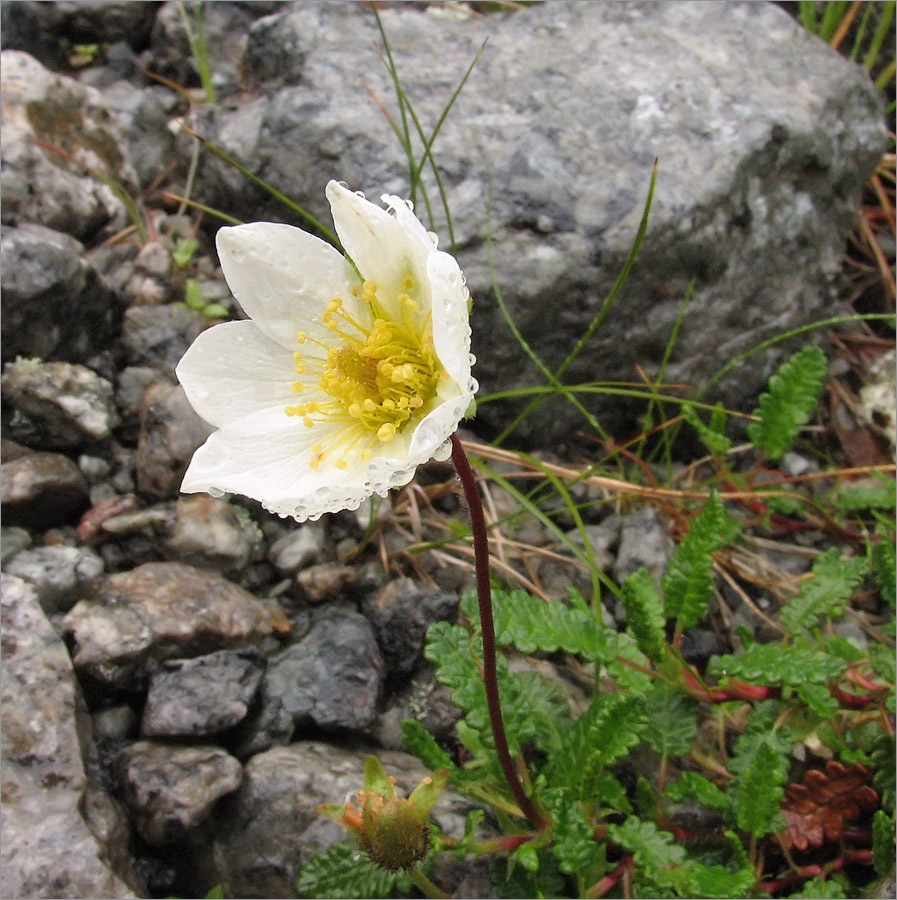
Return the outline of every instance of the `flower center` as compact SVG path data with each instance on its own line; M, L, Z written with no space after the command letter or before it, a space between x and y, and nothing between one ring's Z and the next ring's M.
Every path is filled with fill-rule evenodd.
M314 360L294 352L294 364L298 376L309 376L312 381L295 381L292 389L298 393L317 389L333 399L307 402L285 408L286 415L301 417L307 428L324 422L331 426L325 439L314 446L311 467L315 469L338 448L341 452L334 465L347 469L350 455L354 453L362 460L371 459L373 444L390 441L409 421L419 418L423 409L434 396L442 370L434 351L429 317L420 325L414 316L420 307L407 292L413 288L412 279L406 279L403 292L396 298L401 310L401 321L390 318L377 299L377 285L369 280L354 290L370 312L371 327L363 326L343 309L343 301L337 296L326 307L323 320L336 339L333 345L310 338L302 331L297 336L298 344L313 343L326 350L326 362Z

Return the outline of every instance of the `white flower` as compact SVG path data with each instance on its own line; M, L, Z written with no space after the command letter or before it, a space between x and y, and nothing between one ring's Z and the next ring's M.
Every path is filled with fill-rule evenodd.
M441 250L403 199L383 195L388 212L332 180L326 190L339 240L356 267L329 244L297 228L282 224L258 223L222 228L217 235L218 252L228 285L250 319L220 324L200 334L177 366L177 375L195 411L217 429L192 458L181 487L184 492L235 493L258 499L269 511L302 520L346 508L356 508L364 499L409 482L417 466L433 457L445 459L450 451L449 439L470 405L478 385L471 375L468 293L456 260Z

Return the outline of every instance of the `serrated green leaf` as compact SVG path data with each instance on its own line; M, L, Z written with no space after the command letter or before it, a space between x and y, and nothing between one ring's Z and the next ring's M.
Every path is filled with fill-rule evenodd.
M801 898L801 900L841 900L847 896L839 882L831 877L823 879L818 876L807 881L799 892L787 895L791 898Z
M648 658L657 663L662 661L666 652L666 644L664 630L665 621L663 607L663 599L650 572L645 566L628 576L621 586L620 600L625 610L628 629L635 639L639 648Z
M390 898L397 887L404 892L411 888L406 876L390 872L377 866L361 851L345 843L336 843L311 859L302 869L296 887L299 897L328 899L347 898L362 900L366 898Z
M897 505L897 498L895 498L895 483L893 479L882 477L873 483L858 485L851 485L844 488L837 494L835 501L836 508L843 512L852 512L871 509L886 510L894 510Z
M492 600L497 644L501 646L513 646L526 655L541 652L552 653L562 650L590 662L608 662L616 657L617 634L596 619L594 614L558 601L548 603L521 590L509 591L494 590ZM462 610L478 628L479 616L475 595L469 594L462 598Z
M749 682L770 685L788 685L794 687L808 683L823 684L840 674L846 668L847 662L823 652L792 646L784 649L780 644L752 645L739 656L729 655L711 658L707 668L711 675L736 677Z
M733 872L720 865L706 866L699 863L690 863L688 871L688 880L691 891L689 896L699 898L741 898L749 896L757 880L756 874L750 867L739 869Z
M685 696L669 684L660 683L646 695L647 727L645 733L645 738L652 748L660 754L669 757L683 756L691 751L693 742L699 730L699 707L697 702Z
M780 754L776 752L769 743L764 741L757 746L750 759L746 760L732 786L730 793L733 799L738 827L760 838L771 830L778 814L781 800L784 794L784 784L787 773L787 765Z
M872 848L875 871L878 875L883 877L891 872L894 867L895 825L894 820L882 810L877 810L873 816L872 827L873 844Z
M402 722L401 726L404 744L407 751L419 759L431 771L444 768L452 772L456 767L448 754L437 742L430 732L417 719L407 719Z
M824 684L807 683L794 685L793 690L809 709L822 719L828 719L838 710L838 704Z
M693 627L703 618L713 591L712 572L713 562L712 553L718 550L735 538L739 531L738 523L725 508L714 491L703 509L692 521L688 533L674 551L662 583L665 605L665 616L677 619L677 626L683 629Z
M673 802L681 802L687 799L694 799L708 808L726 813L731 812L732 806L731 798L706 777L694 772L682 772L680 779L676 782L667 786L664 791L664 797Z
M645 727L645 707L644 698L621 693L607 696L596 694L589 709L565 733L561 744L546 768L548 782L553 787L574 787L580 797L584 786L593 785L600 769L611 764L623 756L640 741Z
M870 556L870 562L873 575L885 602L893 609L895 608L895 594L897 594L897 552L894 540L884 525L880 524L875 529L880 540L873 545Z
M815 411L827 372L827 362L824 354L817 346L806 346L780 366L776 374L771 377L768 391L760 396L758 408L752 414L760 419L747 427L748 438L772 460L779 459L792 447L801 427L805 425Z
M709 425L705 424L690 404L683 404L681 410L686 422L696 430L700 439L714 455L725 456L731 448L731 441L723 432L725 425L726 416L720 405L714 409Z
M543 751L552 752L572 724L569 707L557 683L536 673L510 673L506 658L498 657L497 668L504 723L511 751L516 753L521 742L532 741ZM429 627L425 657L435 664L437 680L452 689L453 703L466 712L465 722L479 735L479 739L485 747L494 747L485 692L479 662L483 646L479 638L473 638L461 627L439 622Z
M842 559L838 548L830 548L818 557L812 568L813 577L803 582L800 593L783 607L780 616L781 622L792 635L800 634L803 630L815 627L822 618L836 618L843 615L845 604L862 580L867 567L867 561L861 557Z
M670 884L670 873L663 871L673 867L679 866L685 858L685 849L674 842L673 836L667 832L659 831L654 823L642 821L634 816L630 816L620 825L612 824L608 826L607 833L610 840L633 854L636 866L644 871L651 879L663 884Z
M595 838L594 830L580 809L575 797L568 790L554 789L543 793L540 798L551 815L553 842L551 849L558 862L561 871L570 875L584 872L588 867L595 864L600 858L600 846Z
M580 793L582 800L597 810L601 809L611 812L628 814L632 812L632 807L627 796L626 790L616 777L609 771L605 769L601 769L588 779L584 779L580 787Z
M874 768L872 782L873 786L880 796L882 808L893 816L895 812L895 789L897 789L897 773L894 766L895 752L897 748L894 735L880 734L876 739L870 753L870 759Z

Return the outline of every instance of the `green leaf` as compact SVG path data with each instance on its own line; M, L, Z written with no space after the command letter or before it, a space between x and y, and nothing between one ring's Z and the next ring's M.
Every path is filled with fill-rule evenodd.
M572 723L569 707L556 683L536 673L514 673L509 671L506 658L500 657L496 660L504 723L511 751L516 753L520 742L532 741L541 749L550 752L559 745ZM479 661L483 652L480 638L472 638L465 629L440 621L429 628L425 657L437 666L436 677L443 684L452 689L452 701L467 714L464 721L477 732L484 747L494 747L485 692Z
M205 896L205 900L224 900L225 895L224 894L222 885L219 884L213 887Z
M565 732L562 744L548 764L547 777L550 785L556 787L568 786L577 789L581 796L586 787L595 785L599 770L626 755L631 748L640 742L645 725L645 705L642 697L621 693L612 695L595 695L589 709Z
M419 759L431 772L441 768L447 769L454 777L456 767L448 754L437 742L430 732L417 719L408 719L403 721L401 725L404 745L407 751Z
M299 896L309 898L353 898L390 898L397 887L404 892L411 889L407 877L379 868L362 852L346 843L336 843L314 857L302 868L296 887Z
M793 690L806 706L822 719L827 719L834 715L838 708L838 703L832 696L826 685L816 683L794 684Z
M201 310L206 306L207 302L202 292L199 282L195 279L187 279L185 283L185 301L188 307L197 311Z
M177 267L182 268L191 262L199 248L199 241L194 238L187 238L178 240L172 259Z
M880 540L873 545L870 556L871 569L882 596L886 603L893 609L895 608L895 584L897 584L897 554L894 539L883 524L879 524L875 530Z
M688 882L691 889L689 896L700 898L741 898L748 897L757 880L755 873L750 867L739 869L733 872L720 865L707 866L694 862L688 866Z
M760 395L758 408L752 413L760 419L747 427L748 438L771 459L779 459L792 447L800 429L815 411L827 371L827 363L824 353L817 347L812 345L803 348L786 361L770 379L769 391Z
M687 799L694 799L707 808L726 813L731 812L732 808L731 798L706 777L694 772L684 771L677 782L667 786L664 791L664 797L673 802L681 802Z
M800 634L803 630L815 627L822 618L837 618L843 615L845 605L862 580L867 567L867 561L862 557L842 559L838 548L830 548L818 557L812 568L813 577L803 583L799 594L788 602L782 609L780 617L782 623L792 635Z
M873 846L872 845L875 872L883 878L893 870L894 861L895 824L893 819L883 810L877 810L873 817L872 826Z
M505 591L493 590L492 602L497 644L501 646L513 646L526 655L538 652L552 653L562 650L590 662L608 662L616 658L617 635L615 631L605 626L589 612L558 601L548 603L521 590ZM478 608L475 594L468 594L462 600L462 610L475 625L479 624Z
M717 406L714 410L709 425L705 424L690 404L682 404L681 411L686 422L697 431L699 437L713 455L720 456L725 456L731 448L731 441L723 432L726 417L721 407Z
M628 629L633 635L640 650L655 663L662 662L666 652L666 645L664 627L663 599L649 570L645 567L641 567L626 578L621 587L620 599L625 611Z
M737 677L746 681L769 685L788 685L794 687L808 683L823 684L840 674L846 667L846 662L823 652L791 646L785 649L778 643L752 646L739 656L727 655L711 658L707 669L712 675Z
M713 559L711 554L733 540L739 531L738 523L725 508L714 491L708 500L703 510L693 519L688 533L673 553L663 584L666 617L678 619L677 626L683 629L695 626L704 616L713 591L712 573Z
M551 848L562 872L570 875L584 872L587 868L600 861L601 848L595 838L594 830L580 809L576 800L569 791L556 789L544 792L540 798L550 813L553 825L552 832L554 842Z
M843 488L836 497L836 509L845 512L852 512L869 509L894 510L897 505L897 497L895 497L895 480L881 476L876 483L860 485L853 485Z
M788 895L789 898L802 898L802 900L839 900L848 896L836 879L830 877L825 879L818 876L807 881L799 892Z
M699 728L699 707L697 702L683 695L671 685L659 684L646 696L647 712L647 726L645 738L652 748L660 754L669 757L683 756L690 752Z
M784 784L787 773L787 764L768 742L762 742L742 768L738 777L733 783L731 794L735 805L736 821L739 828L748 831L758 837L766 834L771 830L778 814L781 800L784 794Z
M600 813L602 809L610 813L632 813L632 807L627 796L626 790L617 778L609 771L603 769L594 773L594 777L584 780L581 785L580 792L582 800L596 809L596 814Z
M685 849L674 842L673 836L667 832L659 831L654 823L641 821L636 816L629 816L622 825L610 824L607 831L608 839L633 854L636 867L652 880L663 886L669 886L682 881L682 873L676 873L674 868L681 865L685 857Z

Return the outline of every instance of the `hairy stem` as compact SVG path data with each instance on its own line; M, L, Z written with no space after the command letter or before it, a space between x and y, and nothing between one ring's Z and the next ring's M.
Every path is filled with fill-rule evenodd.
M548 824L526 794L520 781L510 754L501 711L496 664L496 653L489 570L488 538L483 508L473 472L459 438L452 434L452 460L463 487L471 521L475 556L476 577L483 650L483 676L491 727L498 759L509 788L521 811L534 829L541 830Z

